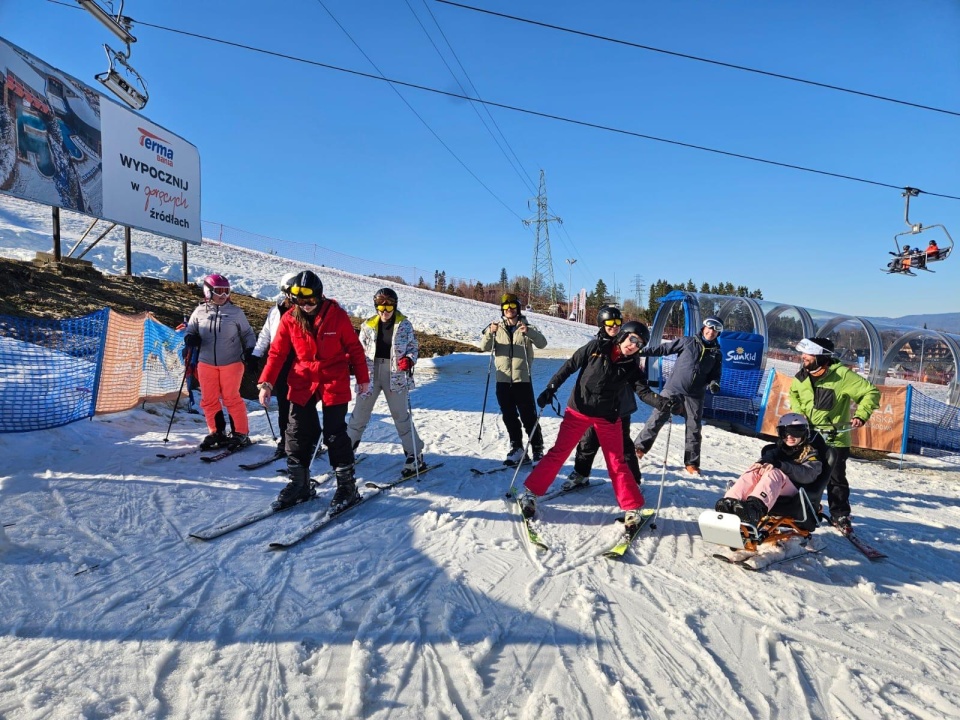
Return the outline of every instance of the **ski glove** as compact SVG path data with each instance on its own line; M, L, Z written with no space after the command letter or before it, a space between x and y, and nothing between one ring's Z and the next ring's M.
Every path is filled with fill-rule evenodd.
M656 408L661 411L672 411L674 399L670 397L666 397L662 395L656 395L654 402Z
M711 381L708 386L708 390L713 394L719 393L720 389L720 383L717 381Z
M404 372L411 371L413 367L414 363L412 359L407 356L403 356L398 360L397 365L399 371Z
M678 416L684 416L684 400L682 396L678 396L673 399L671 410L671 414Z
M537 404L540 409L544 408L552 402L556 393L556 388L548 385L539 395L537 398Z
M197 334L186 334L184 337L184 344L189 347L199 347L201 344L201 337Z
M778 469L781 465L780 459L779 461L776 451L772 449L767 449L761 454L760 463L769 464Z

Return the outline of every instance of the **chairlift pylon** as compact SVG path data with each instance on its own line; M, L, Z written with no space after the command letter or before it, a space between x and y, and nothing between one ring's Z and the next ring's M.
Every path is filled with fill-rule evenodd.
M935 272L928 267L929 263L945 260L951 253L955 243L944 225L938 224L925 226L921 223L910 223L909 214L910 198L919 196L922 191L915 188L905 187L902 194L905 199L904 219L909 230L898 233L894 236L896 251L890 251L890 255L894 256L883 271L889 274L902 274L912 276L917 275L913 270L923 270L929 272ZM905 242L901 247L900 238L906 236L918 236L922 233L939 228L949 244L942 248L934 237L926 249L917 245L911 246Z

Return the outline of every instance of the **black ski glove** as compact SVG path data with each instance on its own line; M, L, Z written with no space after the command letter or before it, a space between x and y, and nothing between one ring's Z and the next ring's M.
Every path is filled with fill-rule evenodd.
M778 459L776 451L772 448L768 448L763 451L761 455L760 462L764 464L770 464L777 468L780 468L781 464L780 460Z
M556 388L548 385L539 395L537 398L537 404L540 409L544 408L552 402L556 393Z
M184 337L184 344L189 347L199 347L201 344L201 337L197 334L186 334Z
M673 402L671 408L671 414L678 416L684 416L684 399L681 395L677 397L673 398Z
M720 383L717 381L711 381L708 386L708 390L713 394L717 394L720 390Z
M656 395L654 402L655 407L662 412L671 411L673 406L673 398L662 396L664 395Z

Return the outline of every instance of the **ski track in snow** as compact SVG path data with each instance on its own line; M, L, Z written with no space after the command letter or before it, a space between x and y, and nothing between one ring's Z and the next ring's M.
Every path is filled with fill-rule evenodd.
M696 521L755 456L763 441L704 427L704 478L682 474L682 429L673 429L658 527L645 529L621 563L597 556L618 537L617 511L610 482L540 504L538 526L550 552L532 550L512 505L503 500L514 470L476 477L469 468L496 468L509 445L491 388L479 433L488 355L456 355L418 363L412 412L429 460L445 466L377 496L289 551L268 551L268 543L323 513L334 487L321 484L319 500L206 543L188 534L267 506L285 482L272 465L248 473L236 466L257 459L270 434L262 409L250 406L255 449L207 466L195 455L163 461L154 454L193 447L206 431L199 416L178 414L167 444L163 443L172 405L157 404L41 432L0 436L4 464L0 480L0 562L0 718L107 718L316 718L537 720L630 718L933 719L960 717L960 510L957 466L909 455L900 473L894 460L849 463L856 528L890 558L871 563L832 528L818 531L824 550L756 573L719 562L700 538ZM402 297L416 327L475 342L495 308L404 288ZM191 276L224 269L239 288L269 295L277 277L293 267L284 260L207 244L191 250ZM396 479L403 457L384 400L379 402L359 450L369 456L356 470L360 481ZM322 269L325 282L348 308L366 311L371 293L383 281ZM552 357L566 357L593 329L544 319ZM177 274L178 243L137 236L138 258ZM665 447L664 433L642 464L647 505L656 506ZM122 266L121 245L104 240L94 251L98 266ZM534 387L542 388L561 360L542 357L535 364ZM44 232L20 229L16 247L48 246ZM548 409L541 421L546 442L555 439L560 420ZM634 436L648 413L643 408L634 416ZM328 460L319 458L314 476L328 472ZM606 478L601 458L593 475Z

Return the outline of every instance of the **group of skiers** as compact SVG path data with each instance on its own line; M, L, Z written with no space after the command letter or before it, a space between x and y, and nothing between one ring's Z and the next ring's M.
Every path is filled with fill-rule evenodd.
M277 394L281 434L276 457L286 456L289 479L273 506L280 510L313 497L310 465L323 442L337 483L330 510L345 508L359 500L354 473L355 454L379 394L384 394L405 454L404 475L425 471L422 440L415 434L409 399L419 347L411 323L399 310L397 292L385 287L374 293L375 314L361 323L359 337L342 306L324 295L322 281L313 271L286 274L279 284L281 292L257 340L243 312L229 301L230 284L222 275L208 275L203 282L206 301L195 310L186 327L185 345L198 349L201 404L210 431L200 447L238 449L250 444L246 411L238 390L245 366L255 371L266 356L258 383L260 403L265 406ZM547 346L546 337L524 317L516 294L501 295L501 317L483 330L480 347L489 352L496 371L496 395L510 444L504 465L533 465L518 501L525 518L535 517L537 497L544 495L575 448L574 468L562 486L567 490L587 482L596 453L602 451L627 529L638 522L644 502L639 461L649 450L672 413L685 419L684 465L688 474L699 475L704 393L719 391L722 365L718 339L724 328L719 318L706 317L698 333L650 348L648 327L637 321L624 322L620 309L607 305L598 312L596 337L573 353L535 399L532 381L534 352ZM793 411L778 422L778 442L768 446L717 504L717 510L734 513L752 525L769 512L779 496L791 496L829 470L829 508L835 521L850 528L849 488L844 470L850 447L849 429L863 425L878 404L879 390L838 362L828 338L811 338L798 344L802 366L790 389ZM569 377L576 375L554 446L545 452L539 418ZM659 394L649 388L645 357L677 355L673 369ZM630 417L637 408L636 396L654 408L634 443L630 435ZM229 412L234 431L227 436L221 404ZM355 379L356 402L348 423L352 375ZM857 415L850 421L850 401L858 403Z

